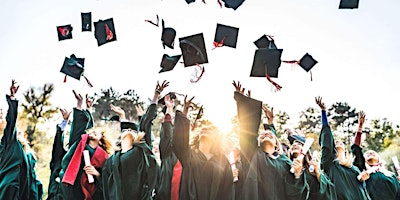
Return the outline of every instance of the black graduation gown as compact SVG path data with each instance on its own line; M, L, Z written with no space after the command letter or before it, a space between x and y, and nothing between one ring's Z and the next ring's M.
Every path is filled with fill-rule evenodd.
M62 167L61 168L61 163L62 159L66 153L66 152L63 147L63 132L59 126L58 124L56 127L56 134L54 138L52 153L52 157L50 163L50 176L48 190L48 195L47 200L60 200L64 199L62 195L61 186L61 181L60 179L58 183L56 180L59 176L60 171Z
M361 171L354 165L350 168L340 165L338 160L336 158L336 153L335 142L329 125L324 125L321 131L319 142L321 146L322 150L321 163L321 167L330 179L335 186L336 189L337 199L341 200L356 199L364 200L366 199L370 199L366 189L365 182L358 181L357 177Z
M391 176L387 176L381 172L377 171L370 174L370 177L366 181L367 190L372 200L385 199L396 199L396 195L400 192L400 184L395 174ZM355 144L351 146L352 151L355 156L355 160L354 165L358 167L361 170L366 170L365 159L361 147Z
M11 100L10 96L7 94L6 99L9 107L6 118L7 123L1 140L0 157L0 199L8 199L12 200L17 199L29 199L30 195L30 188L32 181L29 175L30 167L28 163L27 156L22 146L18 140L16 134L16 123L18 112L18 100Z
M241 184L243 189L235 192L243 195L241 196L237 196L237 199L247 199L251 200L260 199L306 199L308 195L308 185L304 174L303 173L299 179L295 179L294 174L290 173L291 163L290 159L284 155L280 155L277 159L270 158L266 153L259 149L257 139L261 118L262 102L243 95L237 92L234 92L234 98L237 103L237 108L240 130L240 141L242 170L246 174L243 178L239 176L239 181L245 181ZM274 126L264 126L265 129L271 129L274 133Z
M92 116L90 112L86 110L79 110L75 108L73 110L73 119L71 127L69 143L70 147L69 149L63 158L61 164L62 169L60 171L59 176L62 181L64 174L79 143L81 139L81 135L86 133L86 130L93 127L93 120ZM84 173L83 168L85 165L83 155L81 158L81 165L79 171L75 180L74 185L69 185L61 184L61 188L65 199L84 199L84 194L80 182L82 174ZM102 190L101 178L95 178L95 182L94 182L96 190L95 194L91 197L94 199L103 199ZM87 143L84 149L90 151L88 152L91 159L96 149L91 148ZM102 168L95 169L100 173L102 172Z
M136 143L133 148L124 153L118 151L107 160L103 169L102 177L103 181L103 191L104 199L109 200L115 200L113 199L124 200L138 199L143 200L151 200L153 191L157 182L157 171L158 169L156 160L149 146L145 143Z
M181 167L181 171L175 171L175 167L178 166L178 160L172 149L173 127L172 122L162 122L162 128L160 132L160 138L159 149L161 161L161 165L160 172L159 181L157 185L155 200L167 200L171 199L171 191L172 187L181 187L182 181L181 182L183 172ZM181 175L181 179L179 181L176 186L172 186L172 179L175 173L181 173L176 175Z
M175 115L173 137L173 150L176 156L182 164L183 171L182 178L182 184L180 190L180 199L189 200L195 199L198 200L209 200L232 199L234 198L233 176L230 164L225 155L215 155L209 159L200 151L198 150L191 149L189 145L189 139L190 121L182 112L177 111Z

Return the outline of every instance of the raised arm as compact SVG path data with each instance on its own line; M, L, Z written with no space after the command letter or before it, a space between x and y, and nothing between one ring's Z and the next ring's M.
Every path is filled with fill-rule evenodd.
M63 142L63 133L68 122L69 117L71 112L68 112L68 111L64 109L60 109L61 115L62 113L63 120L61 123L56 126L56 134L54 138L53 146L52 151L52 156L50 164L50 169L52 172L56 170L60 170L61 168L61 162L66 152L63 147L64 147Z
M150 106L148 108L145 115L141 118L140 123L140 131L142 131L146 133L145 138L147 144L151 147L152 147L151 135L152 135L151 129L153 120L155 119L157 115L157 111L156 107L159 96L165 88L169 86L169 82L165 80L160 85L158 81L157 82L154 94L153 99Z
M77 105L73 110L73 118L71 126L69 142L69 146L71 147L75 142L79 142L82 134L85 134L86 129L91 128L90 124L92 124L89 114L90 113L82 108L83 98L81 95L77 93L73 90L74 95L77 101Z
M187 100L187 94L184 99L184 105L183 112L179 111L176 111L174 123L173 136L172 142L173 144L173 151L183 166L187 166L189 165L190 157L190 147L189 143L190 131L190 121L187 117L187 114L189 109L192 105L192 101L194 97L193 97L189 100Z
M171 99L169 95L166 95L164 98L166 109L167 107L166 111L162 124L162 128L160 132L160 142L159 146L160 156L161 160L162 160L168 157L172 152L172 137L173 129L172 120L173 108L175 104L175 100Z
M321 108L322 114L321 113L322 124L322 128L319 139L319 145L320 143L322 153L321 158L321 166L324 171L327 172L334 159L336 158L336 153L335 142L330 128L328 123L325 104L322 102L322 98L321 97L317 97L315 98L317 105Z
M15 95L18 90L19 86L16 86L16 82L17 81L13 80L12 81L10 89L10 94L5 96L8 104L8 111L6 117L6 126L4 130L3 135L1 142L2 146L6 145L12 141L17 141L16 130L16 123L18 112L18 100L15 99Z
M265 123L263 124L264 130L271 130L276 136L276 130L274 126L273 121L274 116L273 107L270 109L265 105L263 105L262 108L265 114L267 119L267 123Z
M358 121L359 122L357 131L355 136L353 145L351 147L352 152L355 157L353 164L354 165L358 167L360 171L366 170L365 161L361 146L361 142L363 123L364 125L366 115L365 114L363 111L360 111Z
M257 136L258 138L258 132L261 120L261 112L262 102L243 95L244 91L244 88L242 88L240 82L233 81L233 86L235 87L234 98L236 102L237 106L237 110L240 130L239 131L240 136L239 137L240 141L239 141L242 157L242 162L247 162L248 164L251 160L258 147Z

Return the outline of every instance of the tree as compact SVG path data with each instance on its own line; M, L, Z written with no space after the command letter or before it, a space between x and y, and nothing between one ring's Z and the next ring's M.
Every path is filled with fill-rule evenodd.
M35 140L35 134L37 125L44 119L48 119L52 117L57 112L57 108L53 107L50 101L50 99L54 90L54 85L51 83L46 83L43 87L35 88L36 87L31 87L26 91L23 94L25 102L22 103L23 110L24 116L26 116L28 123L26 132L28 140L32 146L34 145L33 141Z
M290 118L288 114L284 111L279 110L275 115L274 118L274 120L276 124L276 133L278 138L282 139L286 139L287 137L288 136L284 134L284 127L287 123L287 122Z
M365 142L368 148L374 150L378 152L382 151L386 148L390 146L392 144L393 140L399 132L399 126L395 127L397 129L396 132L393 126L393 123L388 121L385 117L381 120L377 119L372 120L371 123L371 127L365 130L367 134Z
M310 107L305 110L306 111L301 111L299 119L299 123L297 128L307 134L308 133L316 133L320 131L321 127L321 116L320 111L312 107Z
M355 133L354 128L357 124L358 122L358 113L355 108L351 108L351 107L348 103L344 102L337 102L331 106L328 110L328 116L331 120L331 127L333 130L337 130L339 133L343 133L342 134L338 136L344 141L346 141L349 145L351 142L351 135L352 137Z

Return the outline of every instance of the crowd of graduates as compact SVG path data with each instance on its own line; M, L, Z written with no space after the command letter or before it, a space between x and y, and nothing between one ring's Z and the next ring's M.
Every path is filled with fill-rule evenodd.
M276 136L276 130L273 124L274 110L264 106L262 102L251 97L250 89L246 92L239 82L233 81L233 100L236 101L239 124L239 145L230 147L233 157L223 147L227 140L214 125L205 125L193 128L189 119L188 114L193 105L193 98L183 94L183 109L176 109L175 101L176 97L172 91L161 97L164 90L169 86L169 82L156 83L154 95L150 105L137 122L128 121L123 108L110 104L111 110L118 114L121 132L114 145L107 137L106 128L96 126L90 111L95 101L86 94L85 98L73 91L77 104L73 109L68 144L64 144L64 136L71 112L64 109L59 110L64 119L56 128L50 165L51 174L49 182L47 199L61 199L74 200L78 199L143 200L224 200L269 200L304 199L317 200L325 199L356 200L390 200L400 199L400 177L386 169L377 152L370 150L364 151L361 145L362 128L365 121L365 112L359 112L359 124L350 153L344 143L334 138L328 122L325 104L320 96L315 98L316 103L321 109L322 129L319 136L321 156L315 156L306 148L307 138L303 135L287 131L290 145L282 144ZM15 95L19 88L14 80L6 97L9 106L6 118L6 124L0 146L0 199L11 199L34 200L43 198L43 188L35 173L35 155L16 127L18 104ZM163 104L163 120L161 125L159 145L154 146L152 129L153 121L157 115L157 104ZM268 122L263 124L264 130L260 131L261 120L263 111ZM152 148L159 148L158 159Z

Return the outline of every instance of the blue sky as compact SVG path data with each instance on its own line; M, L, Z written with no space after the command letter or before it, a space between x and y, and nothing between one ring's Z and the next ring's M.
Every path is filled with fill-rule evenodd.
M338 10L339 0L330 1L316 0L247 0L235 11L231 9L219 7L217 1L208 0L204 5L201 0L188 4L183 0L123 0L113 1L105 0L65 1L43 0L1 0L0 5L0 23L3 27L0 33L0 65L2 70L0 74L0 91L7 92L12 78L16 79L20 85L20 99L22 92L31 86L41 86L47 82L54 83L56 89L52 99L54 105L71 109L76 104L71 90L92 94L103 88L113 87L122 92L133 88L144 100L152 96L157 80L170 80L171 86L167 89L195 96L194 101L205 105L205 116L225 130L231 117L237 113L233 95L232 80L241 81L244 87L252 90L253 97L271 105L277 110L285 110L292 118L292 123L296 123L299 112L310 106L315 106L314 97L320 95L328 106L337 101L347 102L353 107L366 112L368 119L387 117L391 121L399 125L400 119L398 102L400 102L398 56L400 45L398 37L400 30L398 24L400 3L395 0L360 0L359 10ZM278 79L273 79L284 87L281 92L273 92L266 78L250 78L249 76L256 48L253 42L264 34L273 35L278 47L283 49L282 60L300 59L305 53L311 54L319 63L312 69L313 81L303 69L286 64L281 65ZM185 68L179 63L172 72L159 74L161 58L163 54L176 55L180 54L178 38L199 33L204 33L209 63L204 65L206 71L202 79L194 85L189 80L193 67ZM92 12L92 20L113 18L118 40L98 47L93 32L81 32L80 12ZM94 88L88 88L83 81L79 82L69 77L67 83L62 83L64 76L59 72L65 57L72 54L85 58L85 74L93 84ZM211 50L217 22L239 28L238 42L236 49L224 47ZM177 32L174 49L163 49L161 42L161 27L153 26L143 20L155 20L157 13L165 22L166 26L174 28ZM72 40L57 41L56 26L70 24L74 27ZM6 99L0 99L0 107L6 110Z

